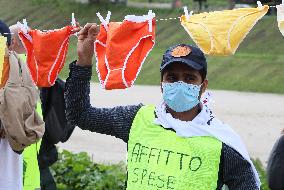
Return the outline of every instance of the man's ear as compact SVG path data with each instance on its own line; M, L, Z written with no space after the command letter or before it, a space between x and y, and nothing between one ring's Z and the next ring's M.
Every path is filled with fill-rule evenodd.
M206 78L203 82L203 83L201 87L201 94L203 94L206 90L208 87L208 81Z

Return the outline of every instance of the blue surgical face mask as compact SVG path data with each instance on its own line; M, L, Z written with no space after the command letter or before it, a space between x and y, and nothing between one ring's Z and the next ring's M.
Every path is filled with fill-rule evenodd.
M171 83L167 83L163 82L162 84L163 92L163 98L168 107L177 112L184 112L189 110L196 106L199 102L199 97L201 86L202 85L198 85L188 84L182 81L178 81L178 82Z

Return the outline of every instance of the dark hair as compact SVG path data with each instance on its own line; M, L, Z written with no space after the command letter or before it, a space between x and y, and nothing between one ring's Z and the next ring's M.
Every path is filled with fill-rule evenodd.
M1 35L7 38L7 41L9 47L11 44L11 35L9 27L2 21L0 19L0 31Z
M198 71L200 74L202 79L202 83L206 78L207 76L207 72L205 68L202 69Z

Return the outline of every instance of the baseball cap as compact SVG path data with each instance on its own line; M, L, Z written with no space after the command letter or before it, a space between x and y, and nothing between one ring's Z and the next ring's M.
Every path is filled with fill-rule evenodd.
M11 43L11 35L9 27L2 21L0 19L0 31L1 35L6 37L7 38L7 42L9 46Z
M199 71L204 70L206 75L207 71L207 62L204 53L197 47L191 45L183 44L178 44L168 48L165 52L163 56L163 59L160 68L160 72L161 72L168 66L173 63L178 62L183 63Z

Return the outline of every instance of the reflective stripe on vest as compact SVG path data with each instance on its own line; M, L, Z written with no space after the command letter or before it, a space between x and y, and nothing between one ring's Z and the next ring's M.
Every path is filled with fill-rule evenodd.
M24 180L23 179L24 186L23 190L31 190L40 189L40 173L38 165L37 154L38 150L39 151L41 143L41 141L37 142L24 149L23 155L24 165L24 176L23 174ZM36 108L36 112L42 117L42 112L41 105L38 101Z
M175 132L167 130L160 126L153 124L155 117L154 111L156 107L152 106L143 106L138 112L134 120L130 131L128 145L128 171L127 190L162 190L166 189L183 190L215 190L217 186L219 166L222 146L222 142L212 137L201 137L185 138L177 136Z

